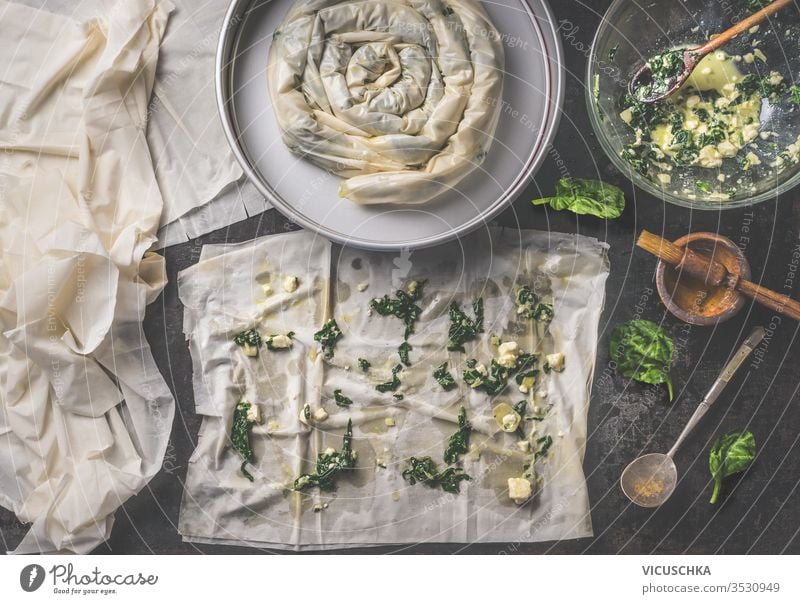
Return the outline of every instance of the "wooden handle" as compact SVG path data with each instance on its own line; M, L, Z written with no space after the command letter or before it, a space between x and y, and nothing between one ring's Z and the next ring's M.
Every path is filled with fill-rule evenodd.
M760 23L779 10L792 3L795 0L776 0L712 39L702 46L692 51L700 55L705 55L727 44L729 41L743 32Z
M728 285L729 273L724 265L706 256L695 252L687 247L681 248L661 237L647 231L643 231L636 243L639 247L651 253L666 262L712 286L719 286ZM730 283L731 288L734 283Z
M800 302L797 301L787 296L779 294L749 281L741 280L737 285L737 290L748 297L768 308L798 321L800 321Z

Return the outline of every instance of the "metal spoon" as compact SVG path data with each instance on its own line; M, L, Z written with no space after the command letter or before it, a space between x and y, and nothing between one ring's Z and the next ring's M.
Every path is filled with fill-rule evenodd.
M683 68L680 72L672 75L655 85L656 81L649 61L644 64L634 75L629 84L629 93L641 103L651 103L664 99L684 84L696 66L702 58L726 44L736 36L758 24L779 10L790 4L794 0L775 0L773 2L697 48L671 52L682 53Z
M678 474L673 458L680 446L699 422L727 385L735 373L764 337L765 331L763 327L756 327L741 345L703 399L673 446L666 455L661 453L646 454L636 459L628 465L622 474L620 482L623 492L636 505L650 508L657 507L666 502L676 488Z

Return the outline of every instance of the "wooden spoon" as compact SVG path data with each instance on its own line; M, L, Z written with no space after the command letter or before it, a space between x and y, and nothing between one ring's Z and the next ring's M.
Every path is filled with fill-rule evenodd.
M738 291L749 298L774 311L800 322L800 302L729 273L724 265L706 255L695 252L687 247L681 248L657 235L643 230L637 242L638 246L690 275L702 280L708 285L727 287Z
M776 0L712 39L702 46L693 49L670 51L678 54L682 53L683 68L680 72L672 74L660 81L655 79L649 60L638 70L629 83L629 93L641 103L651 103L659 101L667 97L685 83L700 60L710 53L718 49L743 32L760 23L779 10L791 4L794 0Z

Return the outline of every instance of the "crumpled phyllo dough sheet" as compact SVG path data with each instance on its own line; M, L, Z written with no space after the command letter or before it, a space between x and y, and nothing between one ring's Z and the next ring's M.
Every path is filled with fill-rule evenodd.
M392 254L337 247L308 232L271 236L236 246L205 246L199 263L180 275L180 296L185 306L184 327L193 358L196 407L204 417L197 448L189 464L179 528L185 540L302 549L422 542L496 542L557 540L592 535L587 491L582 469L589 398L608 264L606 244L582 236L493 228L434 249ZM500 400L514 404L523 397L514 381L497 397L468 389L461 376L467 358L488 364L497 353L490 336L516 341L525 352L566 354L565 371L540 376L536 391L546 390L546 420L537 423L537 433L554 439L550 454L533 464L538 477L533 498L520 507L508 497L508 478L521 476L529 455L519 451L514 437L499 430L491 411ZM430 456L442 467L446 440L455 432L459 405L464 405L472 425L471 450L460 463L473 480L461 483L461 494L452 494L420 484L410 485L401 475L411 456ZM402 401L377 391L374 385L389 380L403 336L402 321L369 310L370 301L415 281L425 281L419 319L409 340L411 365L400 372ZM356 468L338 476L336 492L292 491L293 479L312 470L317 453L331 447L339 451L347 420L352 419ZM252 442L257 463L247 466L255 479L251 483L240 471L242 459L229 445L233 411L241 396L260 407L264 422L253 427ZM453 299L470 315L473 299L484 297L485 323L483 336L466 344L466 353L447 352L448 308ZM233 341L234 334L254 326L265 334L296 332L293 348L283 351L260 350L259 357L249 358ZM523 283L554 302L555 315L547 331L518 316L515 294ZM343 333L332 359L324 360L312 335L333 315ZM458 387L446 393L431 374L446 359ZM307 426L299 418L304 405L325 408L330 418ZM281 287L285 276L299 276L299 289L290 294ZM341 409L332 400L337 388L355 402ZM373 363L366 374L357 365L358 357Z
M148 251L155 241L163 204L144 134L161 39L166 30L171 4L156 0L120 0L96 6L94 17L79 21L35 8L0 1L0 53L4 63L0 80L0 265L0 503L30 527L14 553L89 553L111 534L115 510L143 488L161 467L174 415L174 401L155 364L141 325L147 307L167 283L163 258Z

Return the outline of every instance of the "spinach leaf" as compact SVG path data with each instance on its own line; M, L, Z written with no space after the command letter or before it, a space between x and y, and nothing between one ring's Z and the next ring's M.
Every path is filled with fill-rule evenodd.
M324 353L325 358L329 359L334 356L334 349L337 341L342 337L342 333L336 321L332 318L325 323L321 330L315 333L313 337L315 341L319 342Z
M358 358L357 362L358 366L361 371L366 372L370 369L371 365L371 363L366 359L362 358Z
M334 400L337 406L342 407L350 407L353 403L352 399L344 395L341 389L336 389L334 392Z
M356 457L352 449L352 421L348 420L347 427L343 437L341 451L329 450L319 454L316 462L315 473L311 474L303 474L294 481L294 489L300 491L315 486L324 491L332 491L336 490L335 479L340 473L354 467Z
M402 342L398 349L398 354L401 361L405 366L410 366L409 352L412 350L412 346L406 341Z
M598 181L573 178L562 178L557 183L555 196L532 201L533 205L549 204L553 210L568 210L580 215L589 215L601 218L613 219L622 215L625 207L625 200L623 191L616 186Z
M245 468L246 464L251 464L255 463L255 457L250 440L250 435L252 427L259 422L256 420L250 419L249 414L252 404L245 400L241 400L237 405L234 411L231 434L231 447L242 457L243 461L240 468L242 473L249 481L253 482L253 477Z
M444 362L433 371L433 376L440 385L446 391L452 390L456 384L455 379L452 374L448 370L448 362Z
M554 313L553 305L539 302L539 298L532 290L530 286L524 285L518 289L516 298L517 306L517 314L522 317L542 322L549 322L553 319Z
M464 352L464 348L463 344L476 338L478 334L483 333L484 314L483 299L479 298L473 302L473 306L474 320L469 318L460 308L457 302L452 301L449 310L450 324L448 332L448 343L447 350Z
M514 367L506 367L499 364L496 359L492 359L489 371L478 365L475 359L467 360L467 368L463 373L463 378L466 384L473 389L480 390L490 395L496 395L500 393L506 388L508 379L517 374L524 374L526 378L535 375L533 368L538 356L527 353L523 353L518 356Z
M542 437L537 440L537 450L534 456L534 460L537 460L543 457L547 456L553 444L553 440L551 436L547 434L547 436Z
M398 364L392 368L392 379L386 382L378 384L375 388L378 392L385 393L391 391L395 391L400 385L400 381L398 377L398 373L402 370L402 365Z
M247 356L253 357L258 356L258 351L263 342L260 333L255 329L249 329L234 336L234 343L243 348L244 352Z
M527 419L526 415L527 409L527 404L528 404L526 400L521 400L513 406L514 411L521 417L520 422L515 433L519 440L525 440L526 438L524 424Z
M471 424L467 420L465 408L461 405L458 416L458 430L451 436L445 449L443 458L446 463L452 464L457 462L460 454L466 454L469 449L469 438L472 428Z
M394 316L400 319L403 323L405 328L404 335L404 339L407 340L409 336L414 330L414 326L422 311L422 309L415 304L422 296L425 281L412 281L405 290L396 290L394 299L385 294L382 298L376 298L371 301L370 308L374 310L382 316Z
M709 460L709 468L714 481L714 486L710 502L715 505L720 494L723 480L728 476L745 471L756 457L756 442L753 434L748 431L733 431L722 436L715 442L710 451Z
M625 376L647 384L667 384L670 400L673 400L673 385L669 373L672 363L674 346L672 340L666 331L651 321L638 319L626 322L616 327L611 336L610 355L618 370Z
M462 468L450 467L440 471L431 457L425 457L421 458L411 457L409 461L409 467L405 469L402 473L403 478L413 485L420 482L432 488L440 487L446 492L455 494L460 492L460 481L470 481L471 477L463 472Z

